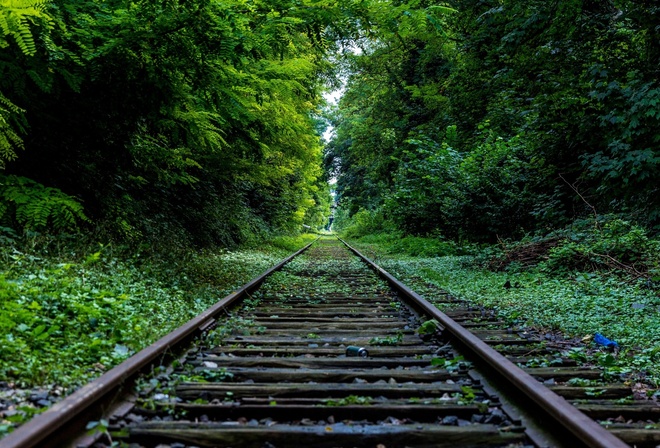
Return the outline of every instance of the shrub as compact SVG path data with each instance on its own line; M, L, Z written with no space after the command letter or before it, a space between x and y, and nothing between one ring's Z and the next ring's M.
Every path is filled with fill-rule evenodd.
M80 222L90 221L85 215L81 204L75 199L56 188L46 187L25 177L0 175L0 222L12 227L27 230L49 230L62 231L76 229Z
M457 242L445 240L439 236L403 236L400 232L380 233L370 234L359 238L359 244L376 246L386 253L398 255L405 255L423 257L437 257L455 255L464 255L470 253L471 249L466 246L462 246Z
M650 238L646 230L639 226L614 215L607 215L598 219L592 218L577 221L570 227L554 233L561 238L559 244L549 250L547 259L539 266L544 270L552 272L564 272L575 269L584 270L615 269L639 276L652 275L657 277L659 262L660 241Z
M345 227L342 233L345 238L359 238L367 235L381 233L388 230L391 226L385 219L381 211L379 210L372 211L361 209L351 217L349 223Z
M318 237L315 235L310 233L306 233L301 235L295 236L280 236L274 237L270 243L273 246L277 248L292 252L296 251L313 241Z

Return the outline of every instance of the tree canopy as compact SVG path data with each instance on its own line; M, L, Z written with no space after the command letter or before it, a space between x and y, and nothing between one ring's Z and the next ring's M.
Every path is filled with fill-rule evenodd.
M338 177L338 190L344 210L351 214L363 209L378 213L401 229L414 234L442 233L455 238L491 240L564 224L595 209L602 213L624 213L646 226L659 225L660 209L657 180L660 157L660 39L660 7L649 1L597 1L460 0L443 2L392 2L394 7L376 16L372 34L364 36L360 48L347 62L350 73L345 96L331 116L337 134L325 153L326 166Z
M354 20L331 1L193 0L139 1L2 0L0 14L0 161L6 168L1 178L4 203L0 213L5 224L38 230L47 225L63 228L78 223L76 202L83 203L86 215L114 233L133 240L145 235L174 237L185 242L230 244L265 230L299 228L301 224L318 225L327 213L329 194L322 167L318 116L322 90L334 73L325 56L339 45ZM43 219L56 196L70 198L62 204L70 220ZM36 187L43 200L34 201Z
M382 1L364 0L135 0L0 0L0 225L35 230L51 227L62 230L90 223L124 239L161 238L188 243L230 245L269 230L322 225L329 211L328 178L337 177L341 209L352 215L362 209L378 214L403 231L415 234L442 233L450 237L488 240L559 225L592 211L625 213L644 225L655 226L660 218L660 198L655 180L660 173L660 83L660 8L647 0L525 0ZM337 86L345 75L346 91L338 106L327 114L336 133L323 149L322 91Z

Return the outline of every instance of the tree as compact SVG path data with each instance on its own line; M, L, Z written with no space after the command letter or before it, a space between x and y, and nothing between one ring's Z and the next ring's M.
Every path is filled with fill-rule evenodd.
M122 2L76 2L56 0L48 6L54 27L35 41L36 51L29 61L7 54L18 74L32 74L27 77L2 78L0 90L8 92L7 101L25 108L29 119L29 138L25 140L25 152L8 166L8 170L79 196L92 216L126 238L172 234L184 241L234 243L257 231L296 226L317 213L314 198L319 173L320 143L311 115L319 106L322 75L331 76L323 56L329 45L321 32L337 15L338 8L330 2L313 2L303 7L287 0L277 4L239 0L221 3L206 0L162 2L144 0L128 5ZM249 232L242 230L240 222L250 221ZM268 202L257 204L255 197Z
M335 115L336 139L329 144L326 160L338 174L338 185L350 214L362 208L374 210L385 205L384 211L402 230L415 233L439 232L458 237L492 240L563 224L590 211L583 202L584 197L604 212L629 212L648 225L655 223L660 215L657 188L650 180L658 176L658 83L658 43L653 34L658 25L658 8L645 1L490 1L456 0L447 3L440 16L428 14L434 8L422 2L394 2L391 9L375 9L360 55L350 57L352 73L346 96ZM571 188L579 183L582 198ZM451 140L446 138L445 129L453 129Z

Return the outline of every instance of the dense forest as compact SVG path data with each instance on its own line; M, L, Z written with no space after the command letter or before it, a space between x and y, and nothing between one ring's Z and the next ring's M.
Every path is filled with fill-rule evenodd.
M0 7L0 171L0 224L8 231L68 231L77 228L95 229L102 235L132 241L172 241L178 244L232 245L273 230L288 231L321 224L328 215L329 189L321 166L320 111L323 90L334 82L334 68L325 57L339 47L356 19L330 2L258 1L138 1L2 0Z
M331 117L336 133L326 152L326 165L337 178L342 213L338 218L356 217L372 231L389 226L409 234L442 236L460 240L490 242L563 227L578 218L617 214L648 229L657 229L660 222L660 198L657 181L660 171L660 6L651 1L531 0L462 0L446 2L394 2L374 16L378 26L356 43L356 49L344 62L348 76L345 94Z
M362 214L410 234L440 234L453 239L489 241L562 226L581 216L617 213L652 230L660 221L660 196L657 192L660 134L660 8L648 0L564 1L479 0L387 2L334 0L308 1L137 1L2 0L0 14L0 223L5 231L60 231L84 226L124 240L169 240L184 243L232 245L270 231L323 226L329 211L328 179L336 177L340 220ZM345 93L337 107L324 109L322 93L345 83ZM321 133L330 122L335 135L326 147L323 171Z

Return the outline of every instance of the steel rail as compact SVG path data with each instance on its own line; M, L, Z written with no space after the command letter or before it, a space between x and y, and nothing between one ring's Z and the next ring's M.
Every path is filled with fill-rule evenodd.
M210 325L218 314L257 288L266 278L305 251L318 240L310 243L235 291L231 293L194 318L134 355L96 379L81 388L43 413L36 416L0 441L0 448L25 448L40 447L52 444L51 438L59 429L83 415L98 402L116 392L131 377L158 362L160 357L170 352L180 344L199 333Z
M391 285L410 300L421 310L438 321L444 328L521 392L530 398L541 407L544 411L586 445L591 448L630 448L630 446L612 434L558 395L553 392L459 324L418 294L406 286L342 239L337 238L355 254L363 260Z

